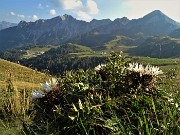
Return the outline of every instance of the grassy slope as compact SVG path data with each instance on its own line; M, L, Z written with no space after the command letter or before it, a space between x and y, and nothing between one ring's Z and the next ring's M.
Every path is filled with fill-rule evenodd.
M72 44L70 43L67 45L74 46L81 49L85 51L91 51L93 50L89 47L76 44Z
M68 43L70 44L66 44L70 47L75 47L77 50L81 50L77 53L69 53L69 55L72 55L80 57L98 57L105 56L105 54L101 53L104 51L92 51L94 50L89 47L81 45L75 44Z
M116 38L105 44L106 51L121 51L125 52L126 51L130 48L134 48L135 46L132 45L133 39L128 37L122 36L117 36Z
M8 79L11 79L12 83L13 83L14 87L21 89L34 89L39 87L39 83L42 82L43 82L48 79L48 76L44 74L31 69L17 64L15 63L10 62L2 59L0 59L0 88L3 88L8 84L6 83Z

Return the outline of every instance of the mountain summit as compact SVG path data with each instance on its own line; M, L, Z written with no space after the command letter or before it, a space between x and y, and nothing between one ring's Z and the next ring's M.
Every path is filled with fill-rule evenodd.
M180 28L180 23L178 23L167 16L159 10L156 10L144 16L143 18L135 19L132 20L129 25L130 29L130 30L132 33L136 33L140 32L147 36L160 35L166 35L170 33L174 30L178 28Z
M149 17L150 18L156 16L164 16L166 14L164 14L159 10L155 10L151 12L143 17L143 18L147 17L145 18Z
M163 21L167 23L178 25L180 23L178 23L172 19L167 16L159 10L156 10L152 12L143 17L144 19L149 20L149 24L151 22Z
M41 19L34 22L28 22L22 21L16 26L6 29L0 30L0 48L10 48L15 47L19 45L34 44L48 44L57 45L66 43L70 42L81 43L82 39L85 46L88 39L88 45L91 45L91 42L98 39L97 46L104 43L100 41L106 41L111 37L119 34L131 37L136 37L140 33L144 36L163 35L167 35L176 29L180 28L180 24L171 19L160 11L156 10L146 15L142 18L130 20L126 17L118 18L113 21L106 19L98 20L94 19L90 22L81 21L76 19L71 16L66 14L62 16L58 16L54 18L50 19Z

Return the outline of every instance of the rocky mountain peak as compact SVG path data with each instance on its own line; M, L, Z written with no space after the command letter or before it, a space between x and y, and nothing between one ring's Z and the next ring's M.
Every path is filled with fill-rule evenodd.
M66 14L62 15L66 18L74 18L70 15Z
M112 21L109 19L104 19L100 20L94 19L89 23L94 26L106 25L111 23Z
M153 11L146 15L146 16L150 15L154 16L155 15L161 16L159 15L164 15L164 13L163 13L159 10L155 10Z
M180 25L180 23L178 23L167 16L159 10L154 10L156 11L153 11L150 13L144 16L143 19L151 23L152 22L165 22Z
M28 24L29 23L25 21L21 21L18 23L18 27L22 28L23 27L27 26Z
M126 25L130 20L126 17L121 17L123 18L118 18L113 21L119 23L120 23L124 25Z

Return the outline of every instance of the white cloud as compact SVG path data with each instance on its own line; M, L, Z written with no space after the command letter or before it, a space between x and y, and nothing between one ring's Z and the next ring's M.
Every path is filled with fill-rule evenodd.
M80 1L82 0L54 0L54 3L58 6L64 9L65 10L70 10L77 9L83 6L82 2Z
M93 0L87 0L87 5L88 13L93 15L94 14L98 14L99 10L95 1Z
M19 14L14 13L16 12L10 12L10 15L23 19L25 18L25 15Z
M21 18L25 18L25 16L23 15L19 15L18 13L17 17Z
M53 0L54 4L59 7L63 9L63 10L67 10L74 14L75 14L75 15L78 19L87 20L85 21L90 21L92 19L92 15L95 15L99 13L99 10L96 2L94 1L96 0L86 0L84 4L82 1L83 0Z
M78 19L82 19L88 21L89 21L93 18L85 12L84 12L80 10L79 9L76 13L76 14L78 17Z
M50 11L49 9L49 14L54 15L56 15L56 10L55 9L51 9Z
M32 18L34 20L38 20L38 16L37 15L33 15Z
M28 19L32 20L30 19L34 20L34 21L39 19L37 15L27 16L26 16L22 14L18 14L14 12L10 12L10 16L11 15L17 18L22 19L26 19L30 20Z
M16 14L14 12L10 12L10 15L15 16Z

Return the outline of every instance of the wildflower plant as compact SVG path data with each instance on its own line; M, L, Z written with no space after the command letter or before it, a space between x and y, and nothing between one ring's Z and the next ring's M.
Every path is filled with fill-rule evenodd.
M178 112L179 104L173 97L169 98L167 93L165 93L163 88L157 87L158 76L163 73L159 68L149 65L145 66L137 63L131 63L125 58L122 53L119 54L115 53L111 53L111 56L107 59L107 63L99 65L93 69L84 70L80 69L76 71L65 72L57 81L54 79L41 85L43 89L42 91L32 91L32 97L35 105L33 112L34 113L33 122L28 126L30 130L26 133L32 132L38 134L70 134L74 135L79 134L143 134L166 134L173 133L175 134L180 133L180 125L179 121L180 113Z
M151 91L157 80L158 75L163 74L162 70L159 70L159 68L154 66L149 65L145 66L141 65L143 64L133 63L129 63L129 67L127 67L128 72L129 76L132 81L132 85L136 90L139 87L141 87L146 90L149 91Z

